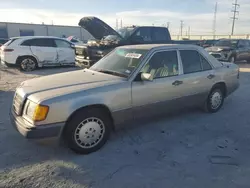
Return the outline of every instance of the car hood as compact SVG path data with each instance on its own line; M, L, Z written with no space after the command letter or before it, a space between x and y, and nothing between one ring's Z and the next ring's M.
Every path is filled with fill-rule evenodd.
M92 71L87 69L84 70L80 70L71 72L57 74L33 79L25 81L20 85L18 89L21 94L26 96L33 101L38 103L44 100L59 96L66 95L68 94L95 88L123 82L127 79L110 75Z
M206 48L207 51L212 52L219 52L227 50L233 50L233 48L232 47L222 46L214 46Z
M116 35L122 38L118 32L117 32L113 29L107 24L98 18L96 17L83 17L79 22L79 24L78 25L86 30L96 39L100 40L105 36L112 35Z

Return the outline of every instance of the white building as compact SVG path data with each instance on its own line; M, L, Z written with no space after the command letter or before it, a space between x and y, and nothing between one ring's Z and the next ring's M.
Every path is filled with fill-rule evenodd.
M20 36L50 36L63 37L74 36L80 39L81 40L85 41L89 39L93 39L92 35L84 29L80 27L76 26L64 26L54 25L36 24L18 23L0 22L0 38L8 39L8 38Z

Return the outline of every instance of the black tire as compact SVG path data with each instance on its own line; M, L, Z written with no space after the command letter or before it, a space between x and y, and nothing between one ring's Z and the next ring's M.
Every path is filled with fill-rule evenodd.
M75 153L82 154L88 154L96 151L103 147L109 138L111 130L111 124L112 122L110 117L108 113L106 113L103 109L99 108L91 107L90 108L86 108L74 114L67 124L64 131L64 138L69 148L75 152ZM91 139L96 139L97 137L97 140L95 140L97 143L91 147L91 145L80 141L81 137L86 140L90 141L91 137L95 137L92 135L99 135L94 138ZM91 120L90 122L94 123L96 122L100 127L101 130L101 125L103 128L103 133L99 130L95 128L97 124L92 125L88 124L90 119ZM95 118L93 122L91 118ZM99 131L102 136L98 134ZM80 144L85 144L85 146L84 146ZM86 122L86 124L83 123ZM88 147L90 148L85 148Z
M234 63L236 62L236 60L235 56L231 56L229 59L229 62Z
M205 101L204 110L209 113L215 113L219 111L223 105L225 96L224 91L222 87L218 86L218 87L213 88L208 96L207 100ZM220 97L220 101L219 104L215 105L212 101L213 101L213 97Z
M20 57L17 61L18 64L21 71L29 72L35 70L37 67L38 66L37 61L34 57L28 56L24 56L26 57Z

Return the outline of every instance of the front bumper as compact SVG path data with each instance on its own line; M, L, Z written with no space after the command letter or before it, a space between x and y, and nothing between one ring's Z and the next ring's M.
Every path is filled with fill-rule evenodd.
M83 58L79 56L76 56L75 59L75 64L80 67L87 68L91 67L96 61L92 60L88 60Z
M11 111L10 114L10 119L12 124L17 131L23 136L28 139L44 139L51 138L60 137L62 130L64 126L64 123L59 123L44 125L37 127L31 127L30 123L25 120L22 116L16 116L14 112Z

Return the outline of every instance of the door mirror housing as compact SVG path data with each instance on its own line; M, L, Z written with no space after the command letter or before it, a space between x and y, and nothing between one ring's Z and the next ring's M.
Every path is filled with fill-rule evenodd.
M149 73L144 73L140 72L135 78L134 81L138 82L145 81L152 81L153 79L152 75Z
M151 74L149 73L141 73L141 80L144 81L152 81L153 79Z

